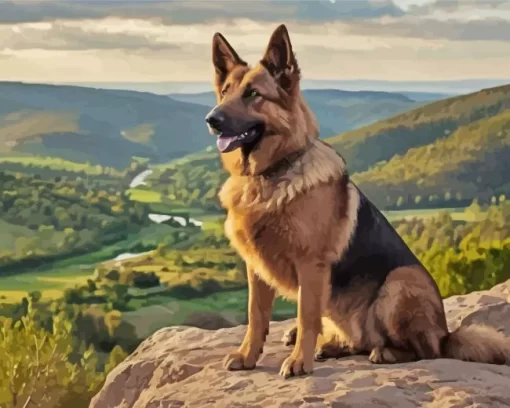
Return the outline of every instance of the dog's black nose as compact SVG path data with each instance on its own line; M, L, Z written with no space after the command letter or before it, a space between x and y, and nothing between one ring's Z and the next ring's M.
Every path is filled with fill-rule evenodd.
M222 126L225 121L225 117L224 113L220 110L216 109L214 109L206 116L205 120L208 125L212 128L217 131L221 131L222 130Z

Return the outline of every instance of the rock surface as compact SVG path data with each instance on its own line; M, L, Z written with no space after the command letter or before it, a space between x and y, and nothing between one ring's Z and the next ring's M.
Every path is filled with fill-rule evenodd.
M228 372L222 368L221 362L225 354L238 346L244 336L245 326L211 331L186 327L173 327L160 330L142 343L135 352L110 373L102 390L92 400L90 408L130 407L143 408L213 407L224 408L259 407L304 408L321 407L344 408L386 407L397 408L426 407L435 408L486 407L510 407L510 367L466 362L444 359L403 364L377 366L370 364L365 356L356 356L316 363L313 375L285 380L278 376L280 364L291 351L280 342L283 333L294 323L290 320L283 322L272 322L264 353L254 371ZM510 335L510 280L487 291L452 297L445 300L450 330L465 324L480 322L500 328Z

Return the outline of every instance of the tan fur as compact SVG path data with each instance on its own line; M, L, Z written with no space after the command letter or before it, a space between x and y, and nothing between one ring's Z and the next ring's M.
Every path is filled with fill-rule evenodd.
M443 305L434 283L426 271L417 265L412 267L398 268L391 272L381 290L378 299L374 302L371 312L375 315L370 318L370 322L379 322L386 328L388 337L395 346L404 348L411 343L418 352L418 358L438 358L440 354L440 342L448 333ZM376 328L367 327L370 332ZM384 343L373 345L382 347Z
M294 375L300 375L311 372L313 367L313 360L317 339L322 330L321 317L325 309L330 290L329 283L329 278L330 272L329 265L311 258L306 261L303 259L301 264L297 268L297 276L299 284L298 293L298 317L297 315L298 328L296 338L296 343L293 352L283 363L280 372L281 376L288 377Z
M274 289L261 280L254 272L253 268L247 268L247 274L249 285L249 298L248 305L249 327L247 331L243 342L237 351L229 354L225 357L224 364L234 370L249 369L254 368L259 357L262 352L266 336L269 330L269 325L275 293Z
M318 140L311 142L309 149L302 158L296 161L286 173L275 179L267 179L261 176L242 176L232 175L224 184L219 194L220 201L225 208L234 208L239 212L260 212L275 211L289 204L295 197L308 191L319 184L333 182L343 176L345 172L345 162L331 147Z
M278 288L280 294L297 300L298 283L297 269L301 263L312 257L330 265L338 250L339 240L331 240L329 224L349 224L337 209L343 206L339 199L338 190L334 185L326 184L318 186L304 194L298 196L276 212L264 211L247 212L234 206L229 208L225 228L226 235L245 261L253 266L259 275L272 286Z
M351 353L366 352L373 363L393 363L446 356L479 361L509 361L508 338L488 329L477 327L463 328L448 334L443 306L437 287L428 273L420 266L397 268L388 274L382 288L375 282L353 284L339 296L331 296L331 265L342 258L356 229L360 197L357 187L348 181L345 162L331 147L319 140L316 120L299 91L299 71L286 30L282 25L274 33L261 63L253 68L244 63L221 35L215 35L213 45L213 59L216 70L216 88L218 103L230 119L263 122L266 133L254 148L247 154L241 148L221 155L223 166L231 174L219 193L220 202L228 212L224 230L231 243L247 264L249 292L249 321L246 336L240 348L226 357L225 366L230 369L245 369L254 367L261 352L267 331L275 292L298 302L297 324L285 341L296 346L282 365L281 374L287 377L311 372L315 349L318 357L335 357ZM255 88L262 96L246 101L246 90ZM280 163L285 163L281 171L268 171ZM492 339L483 339L484 334L490 335Z

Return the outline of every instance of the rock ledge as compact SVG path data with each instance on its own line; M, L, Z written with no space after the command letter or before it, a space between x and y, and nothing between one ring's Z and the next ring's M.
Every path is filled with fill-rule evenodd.
M283 332L293 324L292 320L272 323L264 353L255 371L229 372L222 369L221 362L226 353L239 345L244 335L245 326L213 331L186 327L173 327L160 330L143 342L136 351L110 373L103 388L92 400L90 408L176 408L180 407L257 408L279 407L284 408L317 408L321 407L344 408L386 407L397 408L425 407L434 408L489 407L510 407L510 367L473 363L444 359L404 364L373 366L362 356L349 357L315 364L313 376L286 380L278 377L279 365L291 351L280 342ZM444 300L450 331L462 324L483 323L496 327L510 334L510 280L487 291L452 297Z

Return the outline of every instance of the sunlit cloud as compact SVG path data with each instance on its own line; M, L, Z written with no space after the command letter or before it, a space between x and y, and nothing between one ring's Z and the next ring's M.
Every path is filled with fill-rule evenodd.
M227 2L229 7L225 10L225 2L180 1L152 2L147 1L61 2L48 0L44 2L22 2L0 3L0 56L2 62L2 79L58 82L75 81L128 81L207 80L211 74L211 40L214 32L222 32L247 61L256 62L260 58L272 31L284 16L305 77L317 79L365 78L414 80L432 76L438 79L506 77L510 60L510 3L492 0L459 2L454 6L449 1L411 0L345 0L312 2L259 0L254 2Z

